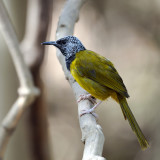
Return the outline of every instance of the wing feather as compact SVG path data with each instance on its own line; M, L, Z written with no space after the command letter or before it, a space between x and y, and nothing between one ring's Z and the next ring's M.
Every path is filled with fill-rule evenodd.
M124 84L122 79L115 68L114 67L114 66L109 60L104 57L99 55L92 51L86 50L84 51L80 51L80 52L76 54L76 64L75 62L77 72L82 76L83 76L101 84L102 85L114 90L115 91L122 95L126 97L129 97L127 90Z

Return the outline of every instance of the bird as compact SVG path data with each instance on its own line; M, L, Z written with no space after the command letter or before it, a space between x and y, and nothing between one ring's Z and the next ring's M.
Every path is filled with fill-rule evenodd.
M87 50L78 38L74 36L69 35L59 39L55 41L51 41L40 43L43 45L52 45L59 49L65 58L66 67L73 77L78 84L90 94L86 95L81 95L78 101L79 102L84 99L88 99L95 103L95 99L101 100L96 104L89 110L83 110L81 116L91 113L93 115L95 108L100 105L100 103L110 97L117 102L120 106L125 120L129 120L128 121L133 131L137 137L142 150L144 150L149 147L149 144L141 130L128 104L126 98L130 98L128 92L121 77L115 68L112 62L106 58L90 50Z

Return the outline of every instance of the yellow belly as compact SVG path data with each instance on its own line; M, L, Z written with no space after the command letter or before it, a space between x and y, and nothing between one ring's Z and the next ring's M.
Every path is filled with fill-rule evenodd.
M71 73L74 78L81 87L83 88L93 96L98 99L103 100L107 99L109 96L113 96L114 95L114 91L110 89L107 87L103 86L96 82L92 80L85 77L81 77L76 71L77 70L72 69L72 66L71 68Z

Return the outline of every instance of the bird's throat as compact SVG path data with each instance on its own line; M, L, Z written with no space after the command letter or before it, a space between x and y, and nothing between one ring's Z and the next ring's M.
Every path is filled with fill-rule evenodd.
M74 55L70 57L65 59L66 63L66 66L69 71L70 71L70 66L72 62L75 58L75 55Z

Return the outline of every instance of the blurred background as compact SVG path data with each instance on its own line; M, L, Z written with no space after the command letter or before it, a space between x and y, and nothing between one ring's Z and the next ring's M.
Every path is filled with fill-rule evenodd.
M130 97L128 100L129 105L135 116L144 134L148 140L151 147L145 151L141 151L139 144L127 121L124 120L121 110L118 104L109 99L101 104L96 111L99 116L98 122L102 127L104 135L106 139L104 146L103 156L109 160L160 160L160 108L159 104L160 92L160 17L160 0L100 0L88 0L81 9L79 22L76 23L74 35L78 37L87 49L92 50L104 56L113 62L124 82L128 90ZM74 96L68 82L66 80L64 74L56 56L56 50L53 46L46 47L44 53L44 46L40 46L40 42L54 40L59 16L64 5L65 0L49 0L45 1L41 0L36 0L32 3L31 0L6 0L5 4L20 42L22 49L29 47L29 43L23 42L26 35L27 22L31 20L30 30L34 32L44 32L45 27L41 30L36 30L34 12L40 7L45 7L46 2L50 7L49 18L45 14L48 10L43 8L44 15L40 17L44 19L37 28L41 28L47 23L45 35L40 37L35 45L39 48L38 52L41 52L41 57L38 64L38 69L31 64L32 59L32 55L27 48L24 54L26 62L31 69L35 80L35 84L41 88L42 94L35 104L28 109L21 120L8 146L5 158L7 160L54 160L78 160L82 159L83 151L84 146L81 141L81 132L79 126L77 106ZM9 51L0 32L0 120L1 122L17 97L17 89L19 85L16 73ZM32 12L33 16L28 16L28 11Z

